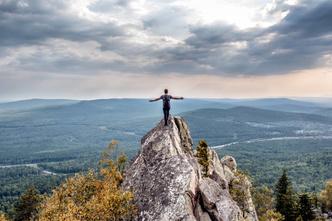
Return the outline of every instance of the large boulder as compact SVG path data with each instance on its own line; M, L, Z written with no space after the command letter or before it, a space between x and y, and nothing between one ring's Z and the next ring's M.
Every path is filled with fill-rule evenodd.
M237 168L237 164L235 159L234 158L234 157L226 155L227 156L225 156L221 159L221 163L229 168L232 172L236 172Z
M200 221L219 220L226 221L231 220L233 221L244 220L243 213L239 208L228 192L228 183L224 172L225 165L222 165L215 151L209 149L209 156L210 160L209 173L204 177L200 166L192 149L193 144L187 124L182 118L177 117L171 118L168 126L164 126L163 120L142 138L140 152L127 169L123 187L134 192L135 200L139 212L137 220L156 221L168 221L177 220Z
M227 190L220 188L219 184L213 180L209 178L203 178L200 183L199 188L203 203L203 207L207 209L207 210L214 220L222 221L227 220L243 220L242 212L238 206L235 201L232 200Z

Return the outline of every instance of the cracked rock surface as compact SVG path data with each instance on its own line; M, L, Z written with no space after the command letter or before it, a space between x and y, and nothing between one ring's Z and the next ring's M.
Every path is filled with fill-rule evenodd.
M123 187L132 190L139 212L137 220L152 221L170 221L174 220L201 221L212 221L216 220L225 221L231 220L236 221L240 220L257 221L256 213L252 201L249 190L244 192L248 195L248 203L251 207L250 213L242 211L238 205L232 198L229 193L228 186L232 179L236 179L236 175L233 173L236 169L236 162L229 161L230 157L222 163L214 150L209 149L210 166L208 176L204 177L202 174L201 168L192 150L193 142L191 138L189 129L185 121L179 117L171 117L169 121L169 126L165 127L162 121L142 138L140 152L126 171ZM248 183L243 186L238 187L247 190Z

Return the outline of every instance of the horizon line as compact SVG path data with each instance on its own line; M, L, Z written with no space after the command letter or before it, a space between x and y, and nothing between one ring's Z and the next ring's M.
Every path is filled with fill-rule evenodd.
M314 96L310 97L306 96L302 97L298 96L268 96L266 97L183 97L186 99L207 100L252 100L273 99L291 99L295 100L300 99L332 99L332 97L330 96L319 96L321 97ZM98 98L99 97L93 98L46 98L36 97L32 97L30 98L6 99L0 99L0 103L6 103L23 101L36 100L63 100L82 101L86 101L103 100L120 99L118 100L124 99L122 100L129 99L138 99L136 100L145 99L149 99L152 97L110 97L106 98L102 97Z

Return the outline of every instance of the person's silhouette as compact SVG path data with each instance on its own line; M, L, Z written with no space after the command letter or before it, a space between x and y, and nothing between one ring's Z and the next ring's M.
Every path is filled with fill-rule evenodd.
M171 99L178 99L176 100L185 99L182 97L177 97L169 95L168 94L168 89L164 89L164 95L162 95L158 98L149 100L151 102L157 101L159 100L163 100L163 105L164 121L166 127L168 124L169 112L171 107L170 102Z

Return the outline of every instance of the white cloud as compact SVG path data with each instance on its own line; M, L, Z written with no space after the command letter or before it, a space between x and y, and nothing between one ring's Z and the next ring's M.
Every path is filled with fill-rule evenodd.
M12 79L20 79L21 74L28 83L29 73L35 85L37 76L54 81L61 85L55 76L61 74L61 79L65 80L64 75L77 76L77 81L88 82L88 77L95 76L94 81L100 76L110 72L124 77L111 79L126 83L126 78L131 78L138 75L150 76L150 78L159 77L163 79L171 73L175 73L185 78L201 76L225 76L230 77L284 74L331 66L331 28L330 24L332 4L327 0L314 1L310 0L241 0L237 1L221 0L53 0L46 1L37 0L0 1L0 77L5 77L10 73ZM122 88L126 85L118 83ZM62 87L69 87L66 83Z

